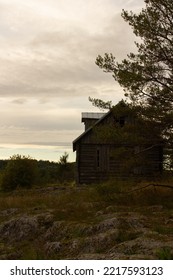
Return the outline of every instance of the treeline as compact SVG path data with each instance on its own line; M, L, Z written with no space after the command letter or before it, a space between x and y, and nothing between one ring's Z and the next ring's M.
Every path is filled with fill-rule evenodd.
M0 186L1 190L12 190L23 187L30 188L33 186L45 186L49 184L65 184L74 181L74 177L75 163L67 162L68 156L66 152L60 159L58 162L54 162L41 160L37 160L33 159L29 156L14 155L8 160L0 160Z

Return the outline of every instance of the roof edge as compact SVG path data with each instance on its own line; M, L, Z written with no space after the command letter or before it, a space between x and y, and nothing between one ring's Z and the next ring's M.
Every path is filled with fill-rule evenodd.
M73 151L76 151L76 146L77 142L92 130L93 128L94 127L107 117L111 112L111 110L110 110L106 113L97 121L90 127L80 135L72 142L73 144Z

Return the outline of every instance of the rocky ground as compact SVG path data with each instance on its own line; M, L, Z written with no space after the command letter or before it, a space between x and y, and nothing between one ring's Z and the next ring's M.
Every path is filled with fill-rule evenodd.
M8 208L0 211L0 259L96 259L173 259L173 209L167 209L161 204L141 206L137 205L130 206L118 205L114 202L108 203L103 208L99 207L93 207L94 203L98 206L98 202L84 202L87 206L85 215L90 217L92 211L94 211L92 218L85 218L78 220L73 217L67 219L65 215L60 218L57 214L57 210L50 208L35 207L23 210L19 208ZM97 211L93 210L97 208Z

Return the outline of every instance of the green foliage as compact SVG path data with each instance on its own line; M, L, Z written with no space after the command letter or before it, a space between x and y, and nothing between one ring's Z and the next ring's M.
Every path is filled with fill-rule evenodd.
M59 176L58 169L58 163L54 162L39 160L37 163L39 171L39 185L43 185L45 186L47 184L57 183L58 181Z
M65 153L60 157L60 159L58 163L58 171L57 169L58 175L58 179L62 184L62 182L64 183L74 180L74 164L68 162L68 160L69 154L67 152L63 152Z
M38 169L36 160L33 159L28 156L29 157L18 155L13 155L10 159L7 165L4 170L2 178L1 186L3 190L13 190L17 188L18 187L26 187L30 188L33 184L35 184L38 178Z
M0 189L5 190L11 190L17 187L31 187L32 184L40 186L44 186L48 185L57 184L55 185L74 182L74 174L75 162L67 162L68 154L64 152L64 155L60 158L59 162L53 162L40 160L38 161L31 158L19 155L12 156L9 160L0 160Z
M97 99L89 97L89 101L91 102L93 106L97 107L102 110L107 109L111 109L112 105L112 102L110 101L104 102L103 100L99 99Z
M159 106L165 101L164 106L169 108L170 102L172 102L171 93L173 91L172 84L172 35L173 37L172 28L172 20L173 4L172 0L158 1L152 0L145 0L146 6L139 14L133 14L133 12L128 12L123 10L122 16L129 24L132 28L135 35L140 38L140 43L136 43L138 54L131 53L128 55L128 59L124 59L121 63L116 62L114 55L106 53L104 57L98 56L95 63L106 72L111 72L116 80L127 90L127 94L131 93L135 101L141 102L141 100L146 101L149 105L152 100L152 106Z
M65 153L60 157L59 164L63 166L66 166L67 164L68 159L69 155L67 152L63 152Z

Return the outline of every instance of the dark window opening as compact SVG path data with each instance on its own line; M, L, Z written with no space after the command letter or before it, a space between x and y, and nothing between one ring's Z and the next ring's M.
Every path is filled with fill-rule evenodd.
M125 117L120 117L115 119L115 124L121 127L123 127L125 124Z
M100 166L100 151L101 150L97 149L97 168L101 167Z
M121 127L123 127L125 123L125 118L124 117L120 117L119 119L119 123Z

